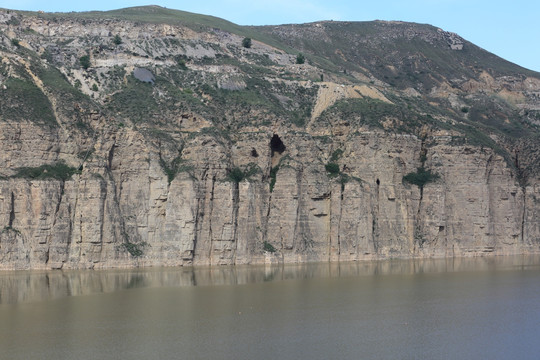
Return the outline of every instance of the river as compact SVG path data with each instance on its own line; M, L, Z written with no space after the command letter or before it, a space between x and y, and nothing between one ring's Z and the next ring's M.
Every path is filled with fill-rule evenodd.
M0 359L325 359L538 359L540 352L540 256L514 256L458 259L420 260L394 260L350 263L220 267L208 268L173 268L89 271L0 271Z

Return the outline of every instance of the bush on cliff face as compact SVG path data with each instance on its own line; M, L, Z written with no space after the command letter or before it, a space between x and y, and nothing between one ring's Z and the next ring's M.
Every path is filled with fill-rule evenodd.
M143 248L148 245L146 242L138 243L139 244L128 242L122 244L123 248L133 257L137 258L142 256L144 253Z
M249 180L251 176L255 175L256 173L260 171L260 169L256 164L252 163L251 163L242 169L243 168L236 167L228 171L227 177L227 181L228 180L235 183L239 183L244 180Z
M193 166L186 163L187 162L180 157L182 156L178 156L169 163L167 163L161 156L159 162L164 172L167 176L169 185L173 181L177 174L183 172L187 172L191 174L192 170L193 170Z
M276 251L275 247L271 244L269 242L265 241L263 247L264 251L272 253L276 252Z
M333 162L332 162L325 164L325 168L327 172L330 177L334 177L338 176L340 172L340 168L338 164Z
M56 163L51 165L47 164L37 167L24 167L18 168L16 173L12 177L19 178L27 178L31 179L40 180L47 179L68 180L75 174L80 173L80 171L73 167L69 166L62 161Z
M272 167L270 173L270 192L273 192L274 187L277 180L277 173L279 170L279 164L278 166Z
M416 185L421 188L426 184L433 181L437 180L440 176L437 174L425 169L424 167L417 168L417 172L413 172L409 173L403 177L403 181L412 184Z

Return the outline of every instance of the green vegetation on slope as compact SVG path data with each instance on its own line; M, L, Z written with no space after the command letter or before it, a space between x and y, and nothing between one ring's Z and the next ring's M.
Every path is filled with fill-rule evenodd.
M0 116L5 121L29 121L50 126L56 126L57 124L51 103L46 95L29 79L10 77L4 83L6 89L0 91Z
M403 181L417 186L422 189L427 183L437 180L440 176L437 174L430 171L432 170L427 170L423 167L419 167L416 172L412 172L407 174L403 177Z
M27 45L35 35L30 29L18 29L16 45L4 38L4 50L29 62L28 71L14 59L9 65L0 65L4 96L0 101L1 117L10 120L27 120L42 124L56 125L57 120L68 129L91 128L81 109L96 110L100 102L103 106L103 115L139 129L160 128L166 131L186 132L200 125L205 128L188 136L211 135L228 145L234 143L234 133L243 129L266 128L273 124L290 126L293 131L305 131L306 123L318 130L339 126L339 131L351 134L365 126L390 132L422 135L427 130L443 129L452 131L454 144L465 143L492 148L514 166L512 145L525 135L536 133L534 115L522 110L521 99L512 85L528 76L538 77L538 73L528 71L495 56L452 34L428 25L394 22L322 22L315 24L287 25L263 27L243 27L218 18L152 6L145 6L102 12L38 14L25 12L58 24L64 19L85 23L103 24L104 19L187 26L198 32L208 32L208 37L183 39L179 36L157 36L151 39L135 39L112 32L103 36L84 35L77 39L60 37L45 46L40 58L35 50L44 42ZM311 122L311 113L324 80L340 84L368 84L384 94L392 103L367 98L339 100ZM153 83L142 82L126 72L126 65L111 67L103 66L113 55L145 61L147 69L156 77ZM161 164L171 182L179 165L171 156ZM339 176L339 161L329 161L326 170L330 177ZM256 40L287 51L289 56L268 47L263 51ZM29 75L30 70L44 82L42 91ZM463 50L452 50L449 44L456 39L463 44ZM235 42L214 41L231 37L227 33L239 34ZM278 167L270 172L271 190L274 186ZM481 88L498 82L502 84L498 89ZM24 21L20 16L11 20L17 27ZM9 69L16 76L7 76L9 66L16 69ZM515 93L505 98L505 89ZM504 77L508 77L515 83L505 83Z
M177 25L182 25L199 32L210 31L217 29L242 36L257 40L284 50L291 50L282 43L252 27L241 26L220 18L212 16L199 14L178 10L164 8L159 6L152 5L150 6L138 6L102 12L102 11L79 12L63 13L43 13L24 11L18 11L19 13L31 15L53 21L64 18L71 19L90 19L94 20L109 19L123 20L136 22L162 24Z
M367 70L381 80L395 87L402 89L410 87L429 89L442 80L463 77L477 77L482 70L487 69L493 74L538 76L538 73L522 68L496 56L466 41L462 50L450 50L449 42L435 26L410 23L374 21L366 22L339 22L327 21L317 24L316 31L314 24L287 25L258 27L256 29L269 35L291 47L301 51L321 67L328 68L329 63L336 67L350 72L354 71L365 74Z
M63 162L60 161L51 165L47 164L37 167L24 167L16 169L16 173L12 177L19 178L25 178L35 180L55 179L64 181L68 180L75 174L80 173L77 169L69 166Z

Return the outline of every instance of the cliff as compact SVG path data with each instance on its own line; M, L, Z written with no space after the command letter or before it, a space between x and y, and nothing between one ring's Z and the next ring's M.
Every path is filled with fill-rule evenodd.
M440 257L534 253L540 251L540 193L538 131L540 116L540 75L501 60L456 35L425 25L402 23L344 23L332 22L246 29L217 19L152 7L142 7L105 13L45 14L0 11L0 269L96 268L146 266L203 265L352 260L406 257ZM242 41L247 37L253 40L248 48ZM299 51L307 61L299 61Z

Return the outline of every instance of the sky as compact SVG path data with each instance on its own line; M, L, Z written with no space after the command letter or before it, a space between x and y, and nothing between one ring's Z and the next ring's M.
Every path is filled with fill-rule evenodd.
M23 10L42 10L48 12L63 12L100 10L104 11L134 6L149 5L157 5L169 8L220 17L240 25L270 25L312 22L322 20L349 21L398 20L429 24L458 34L467 40L503 58L526 68L540 72L540 1L536 0L371 0L201 0L105 0L80 1L66 0L0 0L0 8Z

